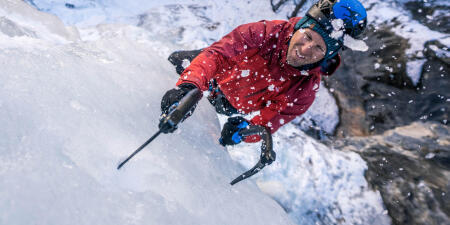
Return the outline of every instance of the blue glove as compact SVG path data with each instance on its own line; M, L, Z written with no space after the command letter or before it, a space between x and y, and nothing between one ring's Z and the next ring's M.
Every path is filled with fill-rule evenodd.
M227 119L229 120L225 123L221 133L221 137L219 140L220 144L224 146L229 145L234 145L238 144L242 141L242 137L239 135L239 131L240 131L245 128L249 125L249 122L242 117L238 116L240 117L231 117Z

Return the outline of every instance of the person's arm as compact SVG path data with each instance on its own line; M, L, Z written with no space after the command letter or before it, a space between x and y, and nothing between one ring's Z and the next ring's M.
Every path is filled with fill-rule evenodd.
M265 21L258 22L241 25L236 28L231 32L218 41L203 50L190 64L181 75L176 85L179 85L183 83L190 83L195 85L203 91L208 90L209 86L208 82L217 74L223 72L234 64L243 60L244 52L249 51L253 51L258 52L265 42L267 34L272 29L274 29L274 25L281 22Z

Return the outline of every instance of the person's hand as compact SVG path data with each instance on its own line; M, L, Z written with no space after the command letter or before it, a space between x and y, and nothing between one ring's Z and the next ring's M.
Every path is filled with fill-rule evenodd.
M242 117L238 116L239 117L232 117L228 118L228 120L224 125L221 133L221 137L219 140L220 144L224 146L229 145L235 145L241 142L243 138L239 135L239 131L242 129L246 128L249 124L249 122Z
M159 125L160 130L163 126L162 119L163 118L169 114L173 109L175 109L180 100L190 91L196 88L197 88L194 84L184 83L175 88L170 90L165 93L162 99L161 104L161 117ZM175 126L174 126L169 129L164 129L163 132L166 133L171 133L175 131L177 127ZM191 115L195 109L195 105L190 112L186 114L186 116L182 119L184 120Z
M261 163L265 165L269 165L276 160L276 153L272 150L269 152L265 152L261 154Z

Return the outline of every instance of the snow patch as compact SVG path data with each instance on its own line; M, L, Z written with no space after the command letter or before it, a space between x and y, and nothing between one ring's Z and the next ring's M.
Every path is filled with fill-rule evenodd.
M416 86L418 83L421 77L422 69L423 66L426 61L426 59L422 59L418 60L408 61L406 66L408 76L410 77L414 86Z
M349 48L355 51L367 51L369 48L366 43L362 40L355 39L352 37L346 34L344 36L344 45Z
M331 21L332 27L333 25L333 30L329 37L331 37L338 40L338 39L342 38L342 37L344 33L343 31L344 27L344 21L341 19L335 19Z
M379 192L371 190L363 176L367 166L358 154L350 152L335 151L308 137L292 124L287 124L278 130L273 137L275 150L277 154L277 158L275 162L261 171L250 179L255 180L260 188L282 205L288 212L291 218L298 224L318 224L325 217L337 224L336 218L341 218L349 224L389 224L389 218L384 214L385 210ZM234 160L238 160L246 169L251 168L258 161L260 145L243 143L239 145L227 148ZM311 217L311 212L315 213ZM297 138L289 138L293 136Z

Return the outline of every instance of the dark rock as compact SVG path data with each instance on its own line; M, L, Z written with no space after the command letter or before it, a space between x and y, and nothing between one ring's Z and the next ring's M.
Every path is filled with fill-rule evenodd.
M65 7L69 8L70 9L74 9L75 7L75 5L70 3L65 3Z
M448 48L449 47L442 44L438 41L436 40L432 40L434 41L429 41L425 43L424 53L427 57L428 58L432 60L438 60L447 65L448 67L450 64L450 52Z
M342 53L342 66L334 75L324 78L326 85L332 89L340 110L340 122L335 133L338 137L353 136L363 136L373 134L379 134L387 130L400 126L406 125L418 120L427 121L437 121L444 124L448 123L448 117L450 95L448 91L450 85L448 57L448 49L436 41L425 44L424 57L425 62L422 69L421 77L416 86L407 75L406 70L408 59L405 52L409 45L407 41L390 31L390 26L379 26L376 30L371 26L368 31L366 42L370 48L368 52L360 52L347 50Z
M358 137L343 139L335 144L337 149L350 150L359 153L363 159L367 162L368 166L365 176L371 186L379 191L392 219L394 224L406 224L411 225L418 224L450 224L450 168L450 127L436 123L420 123L420 122L388 131L383 134L370 137Z
M431 1L409 1L404 4L406 9L410 10L412 15L413 19L418 20L422 24L430 28L430 29L445 33L450 33L450 6L443 1L429 0Z

